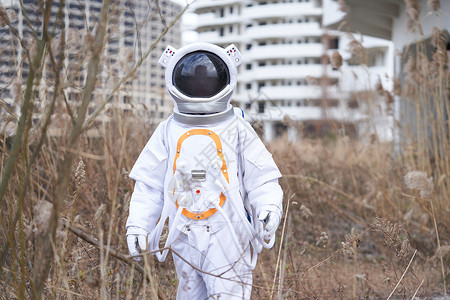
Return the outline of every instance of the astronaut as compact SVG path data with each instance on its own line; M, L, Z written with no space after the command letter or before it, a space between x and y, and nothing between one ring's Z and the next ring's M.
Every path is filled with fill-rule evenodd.
M171 249L179 283L176 299L249 299L251 294L252 272L256 264L257 254L264 248L271 248L274 243L275 232L281 220L283 192L277 180L281 175L271 155L250 125L245 121L241 110L232 107L230 101L237 82L237 66L243 61L240 53L233 44L225 49L208 43L193 43L178 50L168 46L158 62L166 69L165 76L167 89L174 101L174 110L172 115L158 126L138 158L129 176L136 181L130 204L127 224L127 242L130 253L136 261L143 253L150 252L156 255L159 261L163 261ZM160 240L165 227L169 229L164 246Z

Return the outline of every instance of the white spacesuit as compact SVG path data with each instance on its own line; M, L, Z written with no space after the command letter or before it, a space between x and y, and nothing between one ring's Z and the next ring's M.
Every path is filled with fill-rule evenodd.
M277 181L281 175L269 152L250 125L245 121L240 110L234 109L230 103L230 97L236 86L237 68L243 59L235 46L231 45L225 49L211 44L195 43L176 50L169 46L158 62L166 68L166 86L175 103L174 114L158 126L137 160L129 176L136 181L130 205L127 223L127 241L130 254L139 261L139 248L144 251L167 250L157 251L156 255L160 261L165 260L169 246L172 251L179 282L177 299L249 299L251 293L252 271L256 263L256 257L263 247L269 248L273 246L275 232L281 220L283 191ZM164 248L159 242L167 218L169 231Z

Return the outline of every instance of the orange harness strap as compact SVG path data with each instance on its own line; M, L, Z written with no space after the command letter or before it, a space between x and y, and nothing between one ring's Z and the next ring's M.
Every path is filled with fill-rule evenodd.
M229 179L226 163L223 153L223 151L220 139L218 135L212 131L207 129L193 129L183 134L178 140L176 153L173 165L173 174L176 170L176 162L180 155L181 149L181 143L189 137L196 135L203 135L211 137L215 143L217 151L217 155L221 158L223 163L222 166L221 171L228 183ZM218 211L214 208L212 208L199 214L191 212L184 208L183 209L182 214L191 219L199 220L207 218L211 216ZM225 195L221 192L219 205L222 207L226 199ZM177 200L175 203L177 208L179 207Z

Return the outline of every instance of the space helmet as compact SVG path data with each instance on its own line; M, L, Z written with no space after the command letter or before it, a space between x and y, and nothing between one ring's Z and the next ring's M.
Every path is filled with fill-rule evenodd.
M205 43L192 43L177 50L171 46L167 47L159 60L159 64L166 68L165 74L166 86L168 91L175 103L175 112L187 114L209 114L222 112L228 109L230 105L231 96L236 86L237 78L237 68L242 62L242 58L237 48L233 44L224 49L216 45Z

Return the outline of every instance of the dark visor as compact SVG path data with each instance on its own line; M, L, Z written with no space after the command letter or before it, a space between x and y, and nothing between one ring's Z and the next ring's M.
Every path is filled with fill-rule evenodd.
M224 61L218 56L210 52L202 51L197 51L186 55L176 64L173 72L172 83L180 92L190 97L197 98L208 98L214 96L224 89L230 82L230 77L228 68Z

